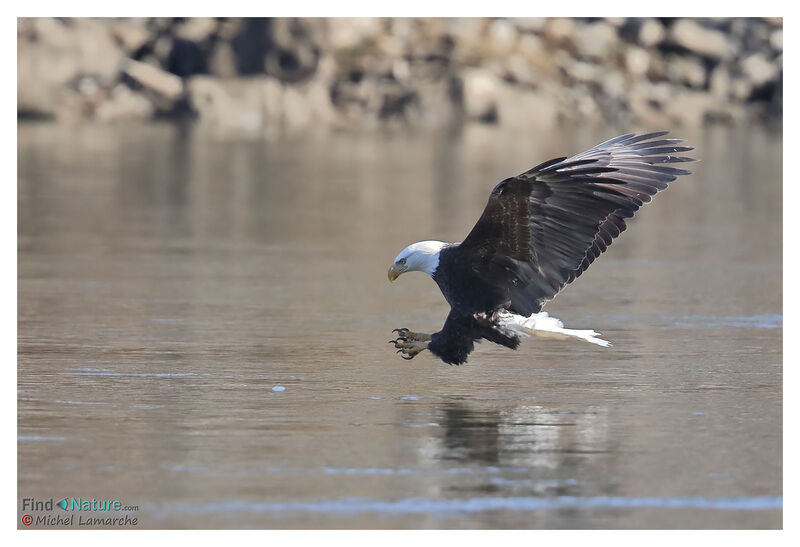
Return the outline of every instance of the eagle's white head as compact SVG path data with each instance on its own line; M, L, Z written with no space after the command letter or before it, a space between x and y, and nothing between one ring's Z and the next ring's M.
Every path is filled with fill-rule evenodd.
M447 243L439 241L421 241L408 246L398 254L393 264L388 271L388 277L390 281L394 281L402 274L409 271L422 271L432 276L438 267L440 251Z

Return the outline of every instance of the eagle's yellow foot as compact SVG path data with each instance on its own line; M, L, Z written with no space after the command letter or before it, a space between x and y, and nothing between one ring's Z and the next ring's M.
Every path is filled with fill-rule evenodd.
M394 347L398 349L397 353L402 353L401 357L406 360L411 360L418 354L428 348L428 341L423 341L407 340L399 337L398 339L389 341L389 343L394 345Z
M400 328L398 329L393 329L392 332L397 332L399 336L398 335L398 340L407 341L431 341L431 335L426 333L413 332L406 328Z
M388 341L398 349L397 353L402 353L403 359L409 360L414 358L418 354L428 348L428 344L431 339L431 335L424 333L413 332L406 328L399 328L392 331L398 333L397 339Z

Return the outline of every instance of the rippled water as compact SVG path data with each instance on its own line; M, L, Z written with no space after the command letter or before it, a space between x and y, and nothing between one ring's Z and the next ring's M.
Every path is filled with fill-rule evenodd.
M394 326L436 331L448 311L434 283L419 273L388 284L386 270L401 247L421 239L461 240L476 220L494 183L548 158L573 153L613 135L615 131L563 131L558 135L512 134L482 127L448 134L338 134L262 140L206 134L175 126L80 127L24 124L19 127L19 232L18 497L115 499L137 507L138 527L523 528L773 528L782 526L781 136L719 129L686 134L702 161L643 212L614 246L546 309L571 328L595 328L615 344L607 349L571 341L531 340L516 352L482 343L464 367L449 367L425 354L404 362L386 342Z

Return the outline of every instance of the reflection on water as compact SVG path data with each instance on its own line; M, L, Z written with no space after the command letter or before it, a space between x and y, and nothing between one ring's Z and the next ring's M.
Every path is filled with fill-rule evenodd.
M401 247L420 239L460 240L478 217L492 184L547 158L579 151L612 135L565 131L556 136L508 135L484 127L451 134L317 135L270 140L225 139L172 126L70 128L23 124L19 130L19 309L18 440L20 497L70 495L115 499L137 505L143 527L445 527L449 528L780 527L781 519L781 138L766 133L712 130L687 135L702 161L643 213L609 252L547 308L571 327L597 329L615 344L606 350L570 341L532 340L515 352L482 343L464 367L449 367L424 355L405 363L385 343L390 330L401 323L430 332L440 326L448 308L429 278L409 276L389 286L384 270Z

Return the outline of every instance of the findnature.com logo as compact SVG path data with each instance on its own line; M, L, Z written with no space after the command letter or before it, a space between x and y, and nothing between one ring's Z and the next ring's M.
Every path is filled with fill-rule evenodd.
M118 500L103 500L99 501L94 499L88 500L74 498L65 498L58 502L57 506L64 510L73 511L115 511L130 510L133 509L129 506L123 509L122 502Z
M39 500L32 498L22 498L22 511L53 511L56 507L65 512L74 512L67 517L58 511L54 514L38 515L34 519L32 515L28 514L23 515L21 523L25 526L35 525L54 526L105 526L138 526L138 518L127 515L119 516L91 516L79 514L82 512L109 513L138 511L138 506L130 505L125 505L119 500L107 500L85 499L77 497L66 497L55 503L53 498L46 500ZM78 519L75 518L75 512L78 512Z

